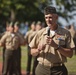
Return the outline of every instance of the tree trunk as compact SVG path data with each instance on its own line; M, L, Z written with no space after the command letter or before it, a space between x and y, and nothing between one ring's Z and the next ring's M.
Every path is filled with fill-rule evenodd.
M10 19L11 21L15 21L15 12L12 8L11 10L11 14Z

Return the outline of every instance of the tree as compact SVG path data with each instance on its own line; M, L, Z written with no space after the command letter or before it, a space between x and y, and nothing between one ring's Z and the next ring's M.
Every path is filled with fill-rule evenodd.
M76 11L75 13L76 7L75 9L76 5L76 0L32 0L34 1L30 0L0 0L0 20L2 20L2 18L6 20L8 19L12 21L14 20L25 21L34 21L35 20L36 21L41 20L39 21L44 21L43 10L45 7L45 6L50 5L54 6L58 9L57 10L59 17L60 18L64 19L65 21L70 23L70 20L76 18L74 16L76 15ZM59 18L59 21L58 21L61 25L62 23ZM3 18L2 16L3 14Z
M18 20L43 20L42 16L43 18L43 14L38 7L39 7L39 4L37 0L32 0L34 1L28 0L11 0L13 1L9 0L1 0L0 2L0 6L1 10L0 8L1 15L2 14L7 17L12 21L17 19ZM43 1L42 0L42 2L43 2Z
M65 20L65 21L67 24L71 24L71 22L74 23L72 20L74 20L76 18L74 17L76 14L75 10L76 10L76 0L50 0L48 1L49 3L47 4L54 6L57 8L57 12L58 12L59 17L61 18L59 19L60 20L59 23L61 23L62 24L63 23L60 19L62 18L63 20Z
M73 20L76 19L75 16L76 15L76 11L75 11L76 10L76 0L46 0L46 1L45 0L39 0L39 2L40 4L39 4L40 10L43 12L43 10L45 6L50 5L50 6L53 6L57 8L57 11L59 16L59 20L58 21L59 24L63 25L63 24L70 24L76 22L76 21ZM65 22L65 23L62 23ZM61 20L63 20L61 21ZM63 21L63 22L62 21Z

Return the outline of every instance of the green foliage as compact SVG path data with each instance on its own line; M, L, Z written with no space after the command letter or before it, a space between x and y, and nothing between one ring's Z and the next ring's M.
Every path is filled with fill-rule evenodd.
M4 15L2 16L4 16L3 20L7 20L8 19L13 20L26 21L35 21L33 20L38 21L39 20L44 21L43 10L45 6L50 5L54 5L52 6L56 5L58 13L59 16L64 18L64 19L68 21L68 17L69 19L73 18L74 15L76 15L76 14L70 15L67 13L70 13L76 10L75 6L76 8L76 0L32 0L34 1L30 0L0 0L0 15ZM3 18L0 16L0 20ZM6 17L7 19L5 19Z
M62 17L67 21L69 22L68 18L69 19L73 19L73 15L74 17L76 14L70 14L72 13L76 10L75 6L76 8L76 0L56 0L56 7L57 5L59 12L58 10L58 14ZM63 10L63 11L62 12L62 10Z
M0 14L2 14L8 18L12 19L11 17L12 15L15 16L15 19L19 20L23 21L22 20L26 21L24 20L42 20L43 22L43 15L39 8L38 8L40 3L37 2L39 1L33 0L34 1L28 0L11 0L13 1L9 0L3 0L1 1L0 2L0 6L1 10L0 8L1 13ZM44 0L42 1L40 2L42 2L46 1ZM13 11L13 15L12 13ZM14 20L14 19L13 19L13 20Z

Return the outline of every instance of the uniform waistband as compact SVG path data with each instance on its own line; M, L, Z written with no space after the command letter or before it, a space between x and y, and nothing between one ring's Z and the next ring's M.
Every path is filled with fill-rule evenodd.
M13 48L12 48L10 49L5 49L8 50L12 50L10 51L18 50Z
M40 62L38 63L45 66L53 67L58 66L62 66L64 64L62 63L55 63L47 64Z

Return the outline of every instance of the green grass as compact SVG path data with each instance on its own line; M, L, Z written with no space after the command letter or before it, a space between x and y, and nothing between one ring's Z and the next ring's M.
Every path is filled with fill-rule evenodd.
M27 64L27 48L25 46L21 47L22 49L21 53L22 57L21 62L21 66L22 70L26 70ZM0 47L0 62L2 62L2 47ZM32 64L31 68L33 66ZM33 64L33 59L32 62Z
M65 64L70 74L71 73L76 73L76 58L75 54L72 58L68 58L68 62L66 63ZM26 70L27 63L26 65L27 61L27 50L25 46L23 47L22 48L22 55L21 64L22 70ZM0 54L0 61L2 61L2 55L1 57L2 49L1 47Z
M21 65L22 69L25 70L27 65L26 62L27 64L27 51L26 47L22 47L22 54Z
M65 64L70 74L71 73L76 73L76 55L72 55L74 56L72 58L68 58L68 60L66 64Z
M23 70L26 70L27 64L27 48L26 47L22 47L22 57L21 62L21 66ZM32 58L32 62L33 64L33 60ZM33 66L32 64L31 68Z

